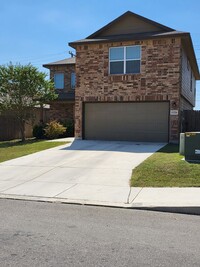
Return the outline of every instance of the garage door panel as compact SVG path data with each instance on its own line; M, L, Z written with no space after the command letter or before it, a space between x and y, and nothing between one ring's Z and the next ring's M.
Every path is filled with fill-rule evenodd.
M144 103L85 103L84 122L84 135L85 139L102 140L118 140L156 142L168 142L168 128L169 106L168 102L148 102Z

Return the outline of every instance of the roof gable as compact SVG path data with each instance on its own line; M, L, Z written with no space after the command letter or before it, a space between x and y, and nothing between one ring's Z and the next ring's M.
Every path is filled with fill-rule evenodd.
M152 32L163 32L174 31L174 29L170 28L158 23L141 16L136 14L129 11L128 11L122 15L105 26L91 35L87 37L87 39L103 37L108 36L118 35L129 34L143 33Z

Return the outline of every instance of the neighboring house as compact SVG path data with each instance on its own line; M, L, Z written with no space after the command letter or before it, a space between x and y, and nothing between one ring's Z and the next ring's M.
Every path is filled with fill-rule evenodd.
M181 120L181 111L193 108L195 104L196 82L200 76L191 38L189 33L177 31L128 11L118 18L85 39L69 43L76 51L76 57L75 128L75 137L86 139L113 140L171 142L178 142ZM50 68L52 77L53 73L69 73L68 65L58 63L43 65ZM57 110L63 115L65 107L60 110L60 101ZM67 81L70 85L70 75ZM56 83L56 75L53 79Z
M71 58L66 59L55 62L44 64L43 67L48 68L50 71L50 78L54 81L55 89L58 94L58 98L50 103L50 112L49 116L50 120L56 120L65 122L69 120L71 121L74 120L75 93L75 82L76 78L75 71L75 57L71 57Z

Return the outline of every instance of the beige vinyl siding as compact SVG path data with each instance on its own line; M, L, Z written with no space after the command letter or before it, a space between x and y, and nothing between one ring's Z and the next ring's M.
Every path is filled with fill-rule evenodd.
M182 60L181 69L182 73L181 88L181 94L193 105L191 106L195 106L195 95L196 85L196 81L193 74L190 63L188 59L184 50L182 50Z
M188 102L188 101L181 97L180 102L180 109L181 111L186 110L192 110L193 108L192 104Z
M157 32L161 31L161 27L160 29L159 27L141 20L141 19L138 18L131 15L127 15L127 16L122 19L124 20L120 20L110 27L106 29L100 34L99 33L99 37L104 36L119 35L123 34L127 34L153 32Z

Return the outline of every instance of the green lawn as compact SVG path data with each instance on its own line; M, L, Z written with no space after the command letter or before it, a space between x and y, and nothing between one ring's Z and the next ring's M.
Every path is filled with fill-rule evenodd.
M42 141L32 140L28 140L24 142L24 143L20 141L10 141L0 142L0 162L1 162L19 157L37 152L43 150L50 148L56 147L57 146L66 144L68 142L52 142Z
M179 155L179 149L178 145L169 144L151 156L133 170L131 181L131 186L138 187L200 187L200 164L195 164L189 163L183 160L183 156Z

